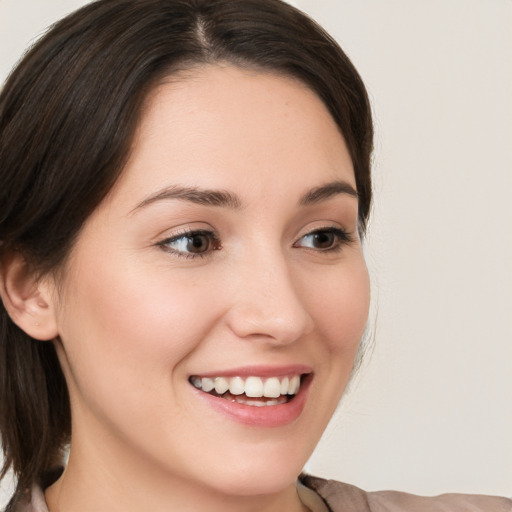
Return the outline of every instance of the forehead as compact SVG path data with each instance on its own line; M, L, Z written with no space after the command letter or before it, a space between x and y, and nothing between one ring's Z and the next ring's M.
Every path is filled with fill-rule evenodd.
M231 66L206 66L168 79L155 88L147 98L133 144L130 158L123 173L121 181L130 183L132 190L147 191L163 182L184 182L192 186L237 188L241 183L250 184L254 189L273 183L275 187L290 187L290 176L298 185L314 186L320 181L343 179L355 185L352 163L340 131L323 103L314 92L297 80L273 73L242 69Z

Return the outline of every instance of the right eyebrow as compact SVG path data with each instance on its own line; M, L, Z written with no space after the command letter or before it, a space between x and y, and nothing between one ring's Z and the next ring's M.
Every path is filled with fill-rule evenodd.
M130 212L133 213L149 205L159 201L173 199L188 201L197 204L209 206L227 207L233 209L241 209L241 203L240 198L231 192L223 190L205 189L194 187L176 185L162 189L151 195L142 201Z

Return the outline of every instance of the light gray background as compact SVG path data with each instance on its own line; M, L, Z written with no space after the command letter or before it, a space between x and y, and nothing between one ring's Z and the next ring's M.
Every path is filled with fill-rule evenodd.
M367 246L367 257L373 280L376 347L371 358L354 383L308 466L309 472L346 481L368 489L394 488L427 495L450 491L512 495L512 147L512 0L297 0L292 3L309 13L332 33L352 59L367 84L374 108L377 133L374 171L376 201ZM54 20L86 2L78 0L0 0L0 79L4 79L27 45Z

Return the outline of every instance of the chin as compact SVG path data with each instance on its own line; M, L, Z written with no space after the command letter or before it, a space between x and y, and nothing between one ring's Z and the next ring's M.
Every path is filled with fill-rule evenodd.
M215 482L211 482L220 492L237 496L271 495L279 493L291 486L295 486L296 481L308 457L299 457L289 450L283 455L277 453L268 455L263 449L258 457L249 458L231 466L225 472L219 466L219 471L215 472L214 478Z
M267 467L262 471L240 471L237 475L233 475L225 481L217 483L218 490L227 495L243 497L244 496L271 495L280 493L291 486L294 486L301 471L280 471L272 470Z

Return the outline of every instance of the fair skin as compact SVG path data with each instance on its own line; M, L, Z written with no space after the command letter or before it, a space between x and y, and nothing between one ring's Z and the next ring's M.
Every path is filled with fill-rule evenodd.
M58 353L70 391L73 423L70 457L66 472L46 493L51 512L104 510L129 512L177 510L195 512L304 510L295 491L295 479L313 450L338 403L349 378L368 314L369 282L357 229L358 209L352 163L340 132L322 102L308 88L290 78L226 66L212 66L190 71L187 75L160 85L149 96L129 160L118 183L86 223L63 270L59 286L47 279L39 300L46 300L53 319ZM244 393L234 402L199 389L203 380L221 377L228 381L236 376L261 382L299 378L303 381L295 397L281 395L275 404L257 408L254 402L272 402L272 398L247 399Z

